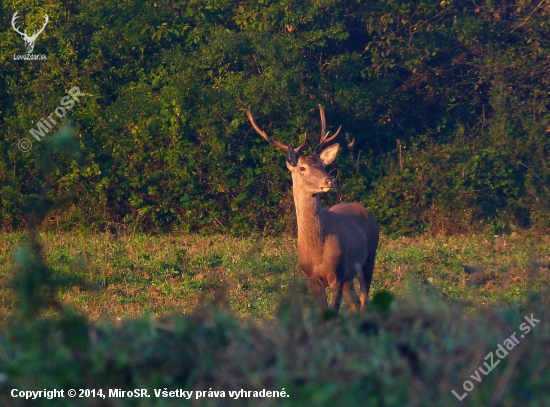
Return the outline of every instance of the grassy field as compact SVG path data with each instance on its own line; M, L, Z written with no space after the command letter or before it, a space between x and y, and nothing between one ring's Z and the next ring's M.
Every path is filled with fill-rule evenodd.
M200 303L214 299L225 302L236 315L272 316L282 295L288 293L290 285L302 285L305 281L297 264L296 243L293 238L235 238L224 236L115 236L102 234L48 233L40 235L48 265L60 273L76 273L89 283L90 290L75 286L62 292L61 299L79 309L91 319L136 317L145 314L188 313ZM429 286L446 298L464 301L473 309L486 305L512 304L521 300L528 287L528 276L535 274L541 278L533 280L538 288L550 280L550 237L531 233L526 235L498 236L423 237L414 239L381 239L371 293L384 289L399 295L412 285ZM9 314L14 299L7 286L14 249L23 242L23 234L2 234L0 241L0 301L3 315ZM302 301L310 302L310 294L301 290ZM345 301L343 312L347 312Z
M100 234L50 233L38 235L43 246L25 246L24 234L0 235L0 303L3 311L0 326L0 406L106 407L245 406L342 406L359 405L397 407L407 406L538 407L550 404L550 289L550 238L534 233L510 236L475 236L382 240L372 288L373 298L365 315L352 315L345 306L340 316L317 313L296 262L295 239L282 237L273 239L190 236L116 236ZM61 398L28 400L11 394L15 388L17 392L58 389L100 389L106 397ZM285 391L284 397L236 396L228 392L252 391ZM110 395L112 390L146 389L151 398ZM157 396L162 390L194 392L191 398ZM501 356L503 343L508 352ZM518 343L509 342L513 334Z

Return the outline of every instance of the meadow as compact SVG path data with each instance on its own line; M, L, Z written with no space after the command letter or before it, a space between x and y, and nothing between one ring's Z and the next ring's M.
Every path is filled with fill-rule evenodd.
M185 235L125 235L52 232L41 233L46 262L60 275L74 273L87 282L87 290L77 286L67 287L59 294L62 301L78 310L92 320L137 317L145 314L190 313L197 305L213 300L217 293L226 298L228 308L237 315L272 319L282 295L288 294L291 285L306 285L297 263L296 240L288 236L274 238ZM533 272L540 273L536 288L541 288L541 281L549 281L550 236L531 232L520 235L514 233L510 236L477 235L449 237L389 238L382 236L371 292L387 290L398 295L404 294L412 285L429 286L444 298L468 303L471 309L487 306L509 305L520 302L530 287L528 283ZM15 246L23 243L24 234L1 234L0 263L9 266ZM3 314L8 316L12 307L13 296L8 288L9 267L3 267L0 273L0 295ZM307 292L301 300L308 302L311 296Z

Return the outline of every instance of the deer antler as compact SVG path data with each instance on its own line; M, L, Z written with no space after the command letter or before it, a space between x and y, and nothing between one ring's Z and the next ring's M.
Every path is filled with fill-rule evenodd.
M19 31L15 24L18 17L18 11L15 11L17 12L13 15L11 23L13 28L16 32L22 36L26 36L26 33Z
M321 132L318 145L317 145L314 150L317 154L318 153L322 146L323 146L333 140L337 137L342 127L342 126L339 127L335 134L328 138L329 132L326 132L326 122L324 110L321 104L318 104L319 107L321 119Z
M44 24L40 30L33 33L33 35L29 38L36 40L39 34L43 32L49 20L49 18L47 14L45 14L45 20Z
M43 32L49 20L49 16L45 13L45 21L41 29L37 31L34 32L32 36L28 36L25 30L25 32L21 32L15 24L16 24L16 20L18 19L18 11L15 11L17 12L13 15L11 23L14 30L19 34L24 37L29 41L36 40L39 34Z
M254 119L251 112L251 106L248 107L247 115L251 123L258 134L267 141L271 144L280 149L286 152L289 150L289 146L287 146L270 138L266 133L259 128ZM298 148L294 149L295 153L297 153L304 147L306 143L307 137L308 136L304 135L304 140Z

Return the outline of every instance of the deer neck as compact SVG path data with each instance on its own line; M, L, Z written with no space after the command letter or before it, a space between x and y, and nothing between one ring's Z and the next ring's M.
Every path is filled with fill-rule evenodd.
M296 209L298 232L298 247L306 247L308 251L314 250L314 248L321 248L324 239L323 222L324 209L321 204L318 194L313 195L301 194L294 190L294 197Z

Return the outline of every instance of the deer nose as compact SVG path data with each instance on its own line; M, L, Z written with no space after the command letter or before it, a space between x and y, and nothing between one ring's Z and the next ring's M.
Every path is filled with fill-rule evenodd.
M334 182L332 178L326 178L325 182L328 186L332 188L334 186Z

